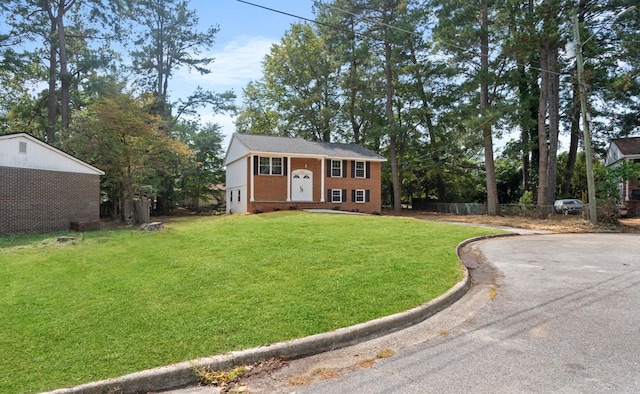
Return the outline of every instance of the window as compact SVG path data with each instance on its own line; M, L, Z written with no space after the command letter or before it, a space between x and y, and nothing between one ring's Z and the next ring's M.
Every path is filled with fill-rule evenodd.
M234 201L233 200L233 191L230 191L230 202Z
M283 170L283 159L281 158L259 157L259 175L282 175L283 173L282 168Z
M241 190L238 190L238 192L237 201L240 202L241 200Z
M274 175L282 175L282 158L272 158L271 161L271 174Z
M340 189L332 189L331 192L331 202L342 202L342 190Z
M351 191L351 201L357 203L366 203L370 202L370 190L369 190L356 189Z
M20 141L19 144L19 153L26 153L27 151L27 143L22 141Z
M342 161L338 160L332 160L331 163L331 177L342 177Z
M270 158L266 157L260 157L259 160L259 174L263 175L267 175L270 174Z
M358 178L365 178L366 176L366 171L365 162L360 161L356 161L355 164L355 177Z

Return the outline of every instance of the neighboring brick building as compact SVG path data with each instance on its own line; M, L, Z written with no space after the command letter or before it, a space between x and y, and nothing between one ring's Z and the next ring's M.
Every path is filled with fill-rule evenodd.
M100 186L100 176L105 173L25 133L0 135L0 235L18 233L48 232L69 229L72 222L84 223L99 220Z
M360 146L353 144L310 142L299 138L280 137L261 135L234 134L230 143L225 160L226 169L227 213L252 213L279 210L316 208L369 213L381 213L381 166L385 158Z

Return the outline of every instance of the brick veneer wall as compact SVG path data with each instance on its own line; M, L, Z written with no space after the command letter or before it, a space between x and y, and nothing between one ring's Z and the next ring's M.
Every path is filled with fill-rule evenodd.
M382 200L381 195L381 162L370 162L370 178L351 178L351 160L347 160L347 177L327 177L321 170L321 162L317 159L292 158L290 167L287 172L289 176L295 169L307 169L313 171L313 202L286 202L287 176L255 175L254 179L255 189L254 194L255 202L247 201L247 213L266 212L279 210L313 208L318 209L335 209L345 211L356 211L366 213L380 213ZM347 201L336 203L328 201L327 189L336 189L347 190ZM370 201L366 203L356 203L351 201L351 194L354 189L370 190ZM247 158L247 179L250 179L251 163L251 158ZM321 177L325 178L324 190L321 190ZM326 201L320 204L321 194Z
M0 167L0 234L46 232L70 229L70 221L90 221L99 219L100 181L99 175L61 172L7 167Z

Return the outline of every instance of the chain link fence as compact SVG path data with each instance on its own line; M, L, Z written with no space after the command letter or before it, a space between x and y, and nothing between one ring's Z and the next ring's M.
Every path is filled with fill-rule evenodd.
M487 209L486 204L480 203L435 203L424 203L419 207L414 208L431 212L454 214L461 215L487 215ZM530 204L500 204L500 214L506 216L513 216L537 218L540 217L539 212L546 216L565 215L555 211L553 205L547 206L541 206ZM588 220L588 205L585 205L579 215Z

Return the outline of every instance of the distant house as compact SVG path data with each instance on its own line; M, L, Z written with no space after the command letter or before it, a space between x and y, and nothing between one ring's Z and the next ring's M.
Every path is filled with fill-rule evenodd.
M208 210L218 209L222 210L225 200L225 185L221 184L217 184L213 185L209 185L205 188L207 189L204 195L196 197L188 196L183 199L182 204L192 209L199 210L203 209Z
M612 140L607 151L605 162L605 167L615 166L624 161L630 161L635 163L640 162L640 137L631 137ZM621 198L624 203L630 211L636 214L640 213L640 179L631 179L626 181L619 185Z
M72 223L84 223L99 220L100 186L100 177L104 172L76 158L25 133L0 135L0 234L46 232L69 229Z
M313 142L298 138L242 134L233 134L225 159L226 173L226 213L251 213L293 209L334 209L378 214L381 210L381 166L385 158L362 147L354 144Z

